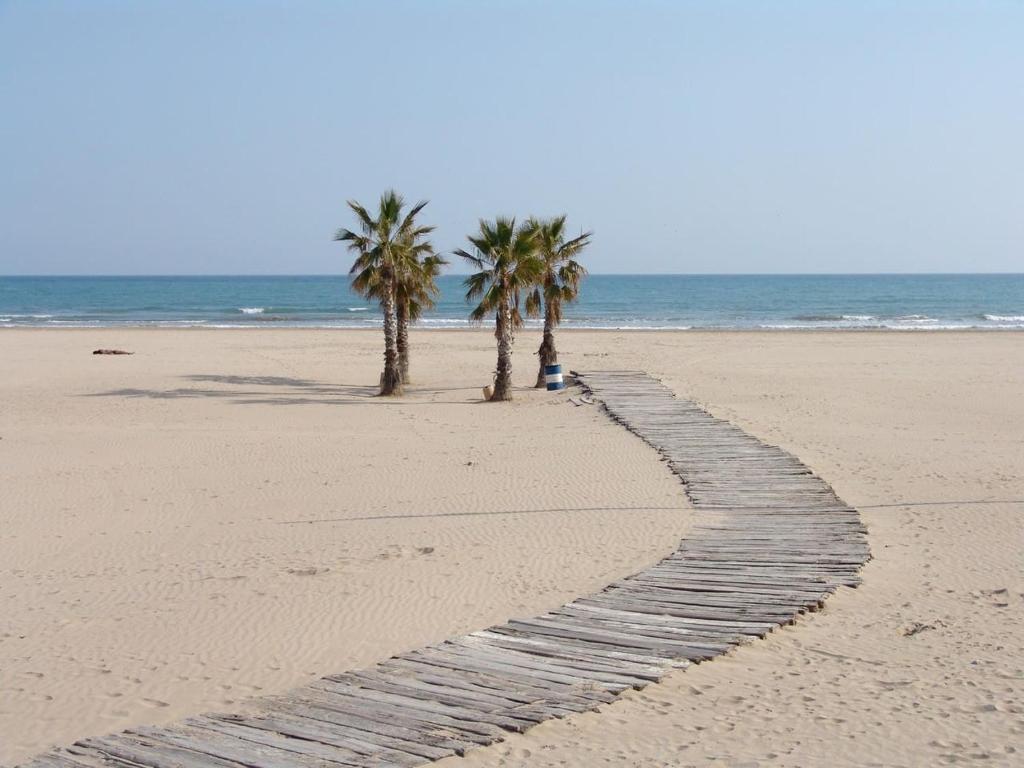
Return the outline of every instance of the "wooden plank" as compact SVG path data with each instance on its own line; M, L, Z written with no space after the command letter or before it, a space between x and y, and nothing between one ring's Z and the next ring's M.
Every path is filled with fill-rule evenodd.
M80 754L106 756L149 768L241 768L239 763L177 747L152 743L139 737L120 734L101 738L80 740L73 745L81 749Z
M278 733L204 716L187 719L185 724L196 728L234 736L240 739L326 759L334 759L334 749L318 742L290 737ZM435 746L436 742L424 743L422 732L405 731L360 718L353 718L345 722L346 727L369 734L376 738L391 739L384 745L405 750L431 760L439 759L452 754L464 754L465 744L461 743L448 746Z
M515 719L462 706L454 706L401 694L395 694L338 683L324 679L310 684L310 688L321 690L333 696L342 697L357 702L369 702L384 707L393 707L402 711L441 716L464 727L471 726L476 729L486 726L490 726L515 732L525 731L525 724Z
M482 654L460 654L452 653L441 656L415 651L413 657L430 664L438 664L452 669L479 672L503 677L507 676L513 680L525 680L537 684L551 684L552 697L559 696L559 685L566 686L572 694L594 690L604 690L618 693L632 686L624 684L612 684L599 680L591 680L578 676L568 676L561 672L538 665L531 665L524 663L516 663L517 659L498 659Z
M227 716L222 719L252 728L293 738L316 742L333 747L338 755L337 759L356 766L372 765L384 759L396 765L415 765L422 762L403 752L380 747L364 740L359 733L348 730L325 721L281 713L275 713L259 716Z
M162 728L140 727L130 729L126 733L131 736L141 737L147 743L179 747L211 756L235 762L250 768L335 768L352 764L345 761L344 754L335 749L325 750L324 755L316 756L304 752L282 749L280 746L240 739L236 736L182 725ZM294 738L291 742L302 743Z
M464 687L470 690L499 691L517 706L544 701L558 701L562 706L573 707L579 706L581 710L589 708L596 703L606 703L614 700L614 695L602 690L574 690L564 685L555 692L549 687L544 687L506 676L498 676L461 669L457 670L440 666L425 664L410 658L396 658L383 663L379 668L406 670L412 667L423 680L434 678L442 681L450 687Z
M470 636L486 638L493 644L536 654L592 663L608 664L609 671L619 670L630 676L655 682L659 680L669 668L676 666L673 660L660 657L641 656L623 651L573 646L532 635L528 635L508 627L504 626L474 633ZM571 604L560 610L572 608Z
M451 749L459 754L472 745L490 744L502 737L501 729L490 726L475 727L429 714L399 711L392 707L381 707L333 696L311 689L303 689L297 693L268 702L267 712L292 714L333 723L359 730L410 740L417 743ZM238 723L238 715L214 715L226 721ZM263 727L246 722L251 727Z

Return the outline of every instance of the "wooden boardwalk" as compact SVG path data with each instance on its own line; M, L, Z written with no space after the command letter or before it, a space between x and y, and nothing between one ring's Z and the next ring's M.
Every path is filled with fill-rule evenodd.
M500 625L397 656L368 669L329 676L285 695L262 699L254 715L208 714L163 727L143 727L49 751L24 765L39 768L334 768L338 766L414 766L502 740L507 732L521 732L542 721L596 708L625 691L655 682L672 669L712 658L817 608L839 585L856 586L858 569L869 557L865 533L856 513L794 456L764 443L673 394L643 372L604 371L579 377L614 418L660 451L683 482L697 512L692 531L673 554L647 570L546 614Z

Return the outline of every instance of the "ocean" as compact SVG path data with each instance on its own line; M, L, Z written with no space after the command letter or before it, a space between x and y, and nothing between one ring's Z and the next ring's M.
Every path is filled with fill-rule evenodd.
M1024 274L979 275L591 275L585 280L579 301L566 308L564 327L612 329L889 329L939 330L948 329L1024 329ZM350 292L346 276L330 276L15 277L0 277L0 329L30 326L55 327L133 326L238 328L278 326L360 328L380 325L378 306ZM422 327L455 328L471 327L460 274L440 278L441 297L420 323Z

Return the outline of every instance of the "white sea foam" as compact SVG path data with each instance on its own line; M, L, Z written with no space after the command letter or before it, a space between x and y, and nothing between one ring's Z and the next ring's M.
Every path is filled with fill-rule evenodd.
M262 314L266 309L262 307L242 307L238 310L244 314L249 315Z
M856 322L864 322L875 321L879 319L872 315L842 314L801 314L793 317L792 319L800 322L823 323Z
M914 314L896 317L895 320L898 322L925 323L935 323L939 321L926 315Z
M1006 315L984 314L983 316L985 320L992 322L1005 323L1024 323L1024 315Z
M1020 326L1008 326L975 325L963 323L957 323L939 324L936 320L929 318L929 322L911 324L896 322L881 323L868 325L852 326L847 325L843 326L820 324L813 325L807 324L798 325L794 324L759 324L758 328L766 330L790 330L819 331L823 330L848 331L885 331L889 330L910 331L971 330L987 330L997 328L1015 328Z
M353 312L359 312L368 311L369 307L349 307L346 311Z
M618 325L614 326L610 325L583 325L574 327L584 330L631 331L668 331L693 330L693 326L683 325Z

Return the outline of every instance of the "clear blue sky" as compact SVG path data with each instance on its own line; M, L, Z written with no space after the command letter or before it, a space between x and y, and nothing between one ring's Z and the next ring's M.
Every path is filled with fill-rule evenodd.
M480 216L568 213L571 226L596 230L589 262L594 272L762 272L1021 271L1024 267L1024 2L720 2L220 2L0 1L0 273L333 273L347 268L348 258L330 236L350 220L343 203L350 196L369 203L391 185L411 199L430 198L425 218L438 225L436 243L445 250L459 247Z

